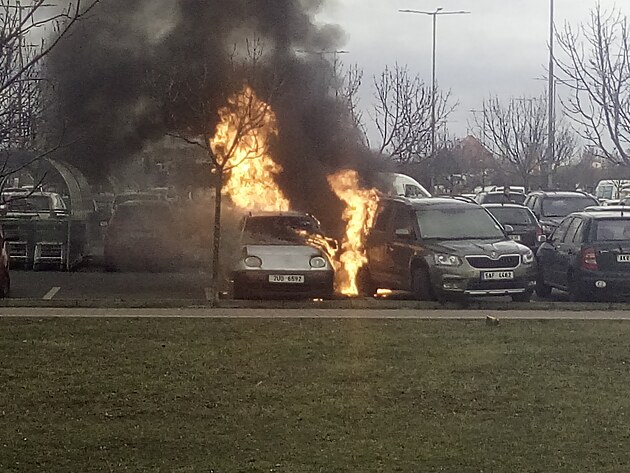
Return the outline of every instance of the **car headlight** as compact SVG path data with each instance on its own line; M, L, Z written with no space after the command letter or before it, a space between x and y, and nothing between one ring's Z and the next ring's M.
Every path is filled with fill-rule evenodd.
M459 266L462 264L462 260L458 256L446 254L435 254L434 257L435 264L439 266Z
M310 260L310 266L313 268L322 268L326 267L327 264L326 259L320 256L315 256L317 257L312 257Z
M248 267L254 268L258 268L262 266L262 259L256 256L249 256L244 259L244 264Z
M522 256L522 260L524 264L531 264L534 260L534 254L530 249L529 251L523 254Z

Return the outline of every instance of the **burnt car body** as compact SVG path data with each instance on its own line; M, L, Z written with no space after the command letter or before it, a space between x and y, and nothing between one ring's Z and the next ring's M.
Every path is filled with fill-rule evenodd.
M595 299L630 299L630 212L598 210L594 212L586 211L572 214L563 220L547 242L543 243L538 251L539 271L536 292L541 297L548 297L553 287L568 293L571 299L577 301Z
M233 288L233 296L238 299L287 297L310 298L331 298L334 292L334 267L325 246L335 247L334 240L324 237L318 221L310 215L302 212L264 212L245 216L243 221L241 235L242 253L232 272Z
M411 291L417 300L440 300L452 297L510 295L516 301L528 301L532 294L536 276L534 256L530 249L511 240L497 220L483 207L463 200L446 198L414 199L381 199L374 223L366 242L367 264L359 275L360 291L371 296L378 288Z
M128 201L118 204L107 226L104 241L104 261L106 269L112 271L122 269L172 270L176 268L181 258L181 241L180 234L170 203L161 201Z
M543 234L542 229L538 221L529 208L521 205L513 204L486 204L482 206L487 209L504 227L511 228L508 234L511 239L520 243L535 251L537 250L543 240L542 236Z
M524 204L531 209L534 214L539 221L545 235L549 236L566 216L572 213L581 211L590 206L599 206L598 200L593 196L583 192L573 191L536 191L529 194Z

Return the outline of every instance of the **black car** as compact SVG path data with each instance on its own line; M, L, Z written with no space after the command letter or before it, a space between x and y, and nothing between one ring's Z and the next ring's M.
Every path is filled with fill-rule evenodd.
M514 301L528 301L533 291L536 275L534 255L530 249L511 240L499 222L485 209L477 204L450 198L409 199L394 198L380 200L374 223L366 242L366 252L368 263L359 274L359 284L362 294L371 295L379 288L410 291L419 300L440 300L461 296L501 296L510 295Z
M521 192L517 192L506 190L504 191L497 191L483 192L477 195L476 198L477 203L482 204L507 203L523 204L526 198L525 194Z
M545 235L549 236L566 216L575 212L583 211L586 207L600 205L594 196L582 192L572 191L536 191L529 194L524 204L530 208L539 221Z
M538 266L539 270L536 291L540 297L548 297L553 287L568 292L572 300L606 299L620 296L626 299L630 298L630 212L614 211L607 212L599 211L593 212L585 211L572 214L564 219L548 240L538 250Z
M485 204L484 207L506 228L511 229L508 233L511 239L520 243L535 251L540 245L543 233L540 224L529 208L521 205L513 204Z

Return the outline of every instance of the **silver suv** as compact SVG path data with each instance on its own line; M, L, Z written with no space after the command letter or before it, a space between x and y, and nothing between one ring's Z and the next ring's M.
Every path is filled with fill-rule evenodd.
M536 272L534 255L530 249L511 240L506 233L511 228L503 228L487 210L477 204L449 198L409 199L393 198L380 201L374 225L366 242L368 265L360 274L359 283L364 292L371 293L378 288L405 290L411 291L418 300L442 300L454 295L467 296L510 295L514 301L529 301L535 284Z

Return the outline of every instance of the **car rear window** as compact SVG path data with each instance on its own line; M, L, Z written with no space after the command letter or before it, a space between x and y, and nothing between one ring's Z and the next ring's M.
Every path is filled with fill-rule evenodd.
M173 215L169 206L155 205L136 205L130 206L126 205L122 205L116 208L113 218L113 223L118 224L144 227L163 226L173 225Z
M510 203L523 204L526 198L525 194L515 193L503 194L505 193L492 193L484 195L482 199L483 203Z
M36 196L32 195L24 197L20 196L12 198L8 203L8 210L15 212L46 212L51 210L50 202L49 196Z
M312 234L321 232L315 220L308 217L286 216L262 216L260 217L251 217L247 219L244 230L248 235L258 235L290 240L294 239L300 230L302 230Z
M532 225L535 223L529 210L524 208L504 207L494 207L487 210L494 215L501 224L506 225Z
M613 219L609 220L600 220L596 222L595 237L595 241L626 241L630 240L630 219Z
M598 203L595 199L584 196L585 197L548 197L542 200L542 215L546 217L564 217L572 213L582 211L589 206L598 205Z

